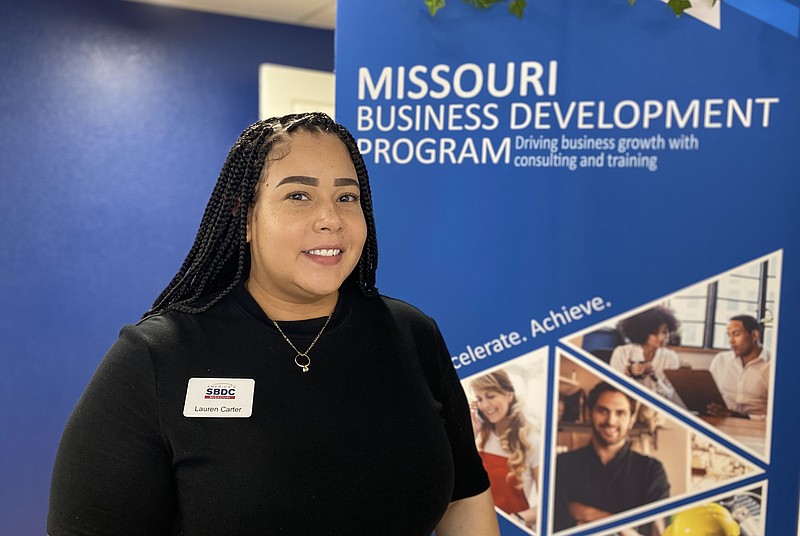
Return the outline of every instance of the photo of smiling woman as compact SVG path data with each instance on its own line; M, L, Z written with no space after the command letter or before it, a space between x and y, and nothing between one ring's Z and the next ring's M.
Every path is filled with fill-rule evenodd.
M476 443L491 483L491 491L497 507L521 520L529 527L534 527L538 516L537 493L539 466L539 438L533 426L523 414L523 404L518 399L509 375L503 369L472 379L469 387L475 397L470 404Z
M49 535L193 535L350 534L487 536L499 534L488 480L474 443L468 403L436 323L411 305L379 295L376 288L377 242L367 170L350 132L324 114L310 113L263 120L246 129L230 151L205 212L194 243L176 275L137 324L126 326L99 366L66 425L54 466L47 528Z

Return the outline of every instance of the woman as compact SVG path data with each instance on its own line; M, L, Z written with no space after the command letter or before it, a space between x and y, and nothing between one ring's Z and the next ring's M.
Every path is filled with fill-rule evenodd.
M538 487L539 443L538 436L524 415L507 372L499 370L472 380L470 386L475 398L471 405L474 431L479 451L490 480L492 494L496 506L522 520L528 527L533 527L537 520L536 491Z
M678 354L665 347L671 334L679 328L679 322L670 309L663 306L656 306L623 320L619 326L620 332L632 342L618 346L613 350L610 360L611 367L636 380L648 388L667 398L676 401L677 395L663 372L667 369L676 369L680 367L680 360Z
M260 121L244 131L230 152L202 220L197 238L179 271L138 325L125 327L93 377L65 429L53 472L48 529L50 536L81 534L147 535L268 534L374 534L423 535L498 534L488 483L470 433L468 405L435 322L405 303L379 296L375 287L377 248L367 171L351 134L323 114L311 113Z

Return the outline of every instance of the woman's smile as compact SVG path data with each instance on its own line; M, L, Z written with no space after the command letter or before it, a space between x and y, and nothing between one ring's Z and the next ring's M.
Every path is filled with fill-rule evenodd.
M317 248L309 250L305 250L302 252L310 261L323 266L333 266L339 264L343 259L343 250L340 248Z
M500 393L489 390L482 390L476 389L475 392L477 400L477 408L491 424L496 424L508 416L510 403L513 395L505 393Z

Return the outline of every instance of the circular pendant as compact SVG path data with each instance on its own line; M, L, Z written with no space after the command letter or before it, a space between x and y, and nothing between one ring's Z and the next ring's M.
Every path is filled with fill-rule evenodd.
M294 360L296 365L302 369L302 372L308 372L310 364L310 358L306 354L302 354L298 353Z

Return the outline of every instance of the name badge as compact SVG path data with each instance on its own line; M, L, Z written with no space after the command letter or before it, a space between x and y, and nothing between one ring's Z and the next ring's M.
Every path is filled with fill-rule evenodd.
M185 417L230 418L247 418L252 416L255 379L237 378L190 378L188 383L183 413Z

